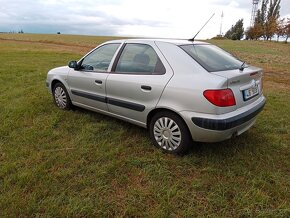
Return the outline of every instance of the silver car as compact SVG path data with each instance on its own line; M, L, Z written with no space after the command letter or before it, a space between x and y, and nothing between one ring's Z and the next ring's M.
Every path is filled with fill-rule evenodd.
M148 39L126 39L109 41L98 46L78 61L71 61L68 65L50 70L47 76L46 84L54 99L57 106L62 109L70 109L73 105L112 116L149 129L151 139L156 146L169 153L184 153L189 149L193 141L208 142L215 142L222 141L241 134L250 128L254 123L258 114L264 107L266 100L262 92L262 69L247 65L223 50L211 44L203 42L182 40Z

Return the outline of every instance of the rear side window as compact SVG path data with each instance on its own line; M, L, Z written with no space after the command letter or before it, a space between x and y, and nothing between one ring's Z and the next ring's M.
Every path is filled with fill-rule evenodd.
M126 44L123 50L116 67L116 72L120 73L143 74L164 74L165 72L165 68L154 50L151 46L144 44Z
M239 60L230 54L214 45L182 45L181 48L187 53L209 72L220 71L224 71L228 70L239 69L243 63Z

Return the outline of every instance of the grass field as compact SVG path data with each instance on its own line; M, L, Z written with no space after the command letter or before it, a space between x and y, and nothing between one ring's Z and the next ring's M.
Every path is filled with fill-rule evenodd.
M238 56L249 63L265 69L264 93L268 100L264 111L260 114L254 127L239 137L225 142L213 144L197 144L188 155L181 157L165 154L152 146L146 130L112 118L80 109L73 111L61 111L54 105L45 85L46 74L49 69L67 64L69 60L78 59L96 45L112 37L99 37L55 35L0 34L0 121L0 217L62 216L91 217L198 217L208 216L219 217L290 217L290 53L290 45L272 42L236 41L210 41Z

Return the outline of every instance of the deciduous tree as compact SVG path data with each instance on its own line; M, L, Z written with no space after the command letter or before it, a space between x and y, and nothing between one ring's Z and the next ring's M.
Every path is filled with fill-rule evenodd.
M251 27L247 30L245 34L246 34L246 38L249 39L253 40L257 40L261 37L262 37L264 30L263 32L263 28L262 24L258 23L257 23L252 27Z
M280 37L284 37L286 33L285 30L286 32L285 18L280 19L278 21L277 30L276 35L277 33L277 40L278 42Z
M244 32L243 23L243 19L239 19L241 20L238 20L234 26L233 26L226 32L225 37L229 39L236 40L241 40L243 38Z
M287 22L285 28L285 39L286 37L285 42L286 44L287 42L287 41L290 36L290 18L287 18Z
M256 33L256 37L258 38L262 37L266 40L267 40L271 39L278 30L278 20L280 16L280 4L281 0L263 0L261 6L261 8L257 11L257 15L255 19L254 26L250 28L254 28L254 32Z

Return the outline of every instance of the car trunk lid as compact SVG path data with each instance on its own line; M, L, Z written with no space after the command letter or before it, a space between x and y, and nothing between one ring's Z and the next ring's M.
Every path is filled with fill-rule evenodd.
M236 100L236 104L237 108L241 108L242 107L250 104L259 98L262 94L262 69L250 66L248 66L242 70L238 69L225 71L213 72L210 73L221 76L227 79L227 85L233 92Z

